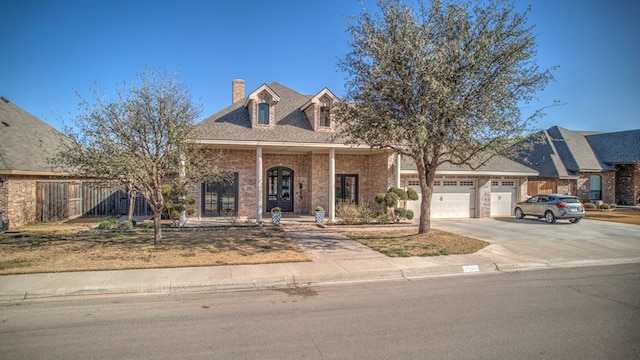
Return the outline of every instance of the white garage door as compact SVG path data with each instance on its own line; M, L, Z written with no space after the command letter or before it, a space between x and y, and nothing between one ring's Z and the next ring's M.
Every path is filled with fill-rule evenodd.
M508 216L512 215L512 211L515 204L516 196L516 180L493 180L491 184L491 204L490 202L491 209L490 213L491 217Z
M432 197L431 208L431 218L467 218L475 216L475 181L471 180L436 180L434 183L434 193ZM415 201L409 201L408 206L414 213L416 219L420 213L420 200ZM416 190L421 198L419 183L415 180L409 180L408 185Z

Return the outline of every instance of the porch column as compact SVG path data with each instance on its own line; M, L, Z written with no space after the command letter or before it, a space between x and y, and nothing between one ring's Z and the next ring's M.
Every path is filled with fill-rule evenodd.
M395 161L396 165L395 178L395 187L400 188L401 182L401 175L400 177L401 171L401 156L400 154L396 154L396 158Z
M335 188L335 149L331 147L329 155L329 177L328 181L329 195L329 202L328 206L329 214L329 222L334 223L336 219L335 208L336 199Z
M262 147L258 145L256 156L256 206L256 221L258 224L262 224L263 218L263 173L262 169L263 165L262 152Z

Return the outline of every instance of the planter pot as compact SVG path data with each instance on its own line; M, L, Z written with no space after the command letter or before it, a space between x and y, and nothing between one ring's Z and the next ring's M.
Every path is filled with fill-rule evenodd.
M318 223L323 223L324 219L325 213L324 211L316 211L315 216L317 224Z
M272 220L272 222L276 224L280 224L281 220L282 214L281 212L271 212Z

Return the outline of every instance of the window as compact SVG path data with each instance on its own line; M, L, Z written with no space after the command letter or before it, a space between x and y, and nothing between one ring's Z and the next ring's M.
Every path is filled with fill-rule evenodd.
M232 180L224 182L202 183L202 217L226 215L237 215L238 207L238 173L234 173Z
M499 186L499 181L492 181L491 186Z
M444 182L443 180L443 186L457 186L457 181L449 181L445 180Z
M593 200L600 200L602 199L601 194L601 177L598 175L593 175L589 177L590 189L590 199Z
M328 106L321 106L320 109L320 126L323 127L330 127L330 107Z
M513 181L502 181L502 186L509 186L511 187L515 186L515 182Z
M408 180L408 186L420 186L419 180Z
M469 180L465 180L467 181L460 181L460 186L474 186L474 182Z
M339 175L336 175L335 184L336 204L343 202L350 202L356 204L358 203L358 175L348 175L343 174Z
M269 124L269 104L265 103L261 103L259 104L258 105L258 124L267 125Z

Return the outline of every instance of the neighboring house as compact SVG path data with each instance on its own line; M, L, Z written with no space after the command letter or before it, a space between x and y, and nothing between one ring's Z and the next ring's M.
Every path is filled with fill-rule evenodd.
M52 221L68 219L84 215L115 215L126 214L129 204L126 194L120 185L98 182L92 180L73 177L61 171L54 171L48 159L54 155L62 141L71 141L62 134L36 117L28 113L5 98L0 96L0 208L3 218L8 219L10 228L39 221ZM135 215L148 215L150 211L145 200L138 198L134 211Z
M636 130L608 133L601 133L572 131L555 126L536 134L540 137L532 149L522 158L521 163L538 171L539 175L528 179L528 194L543 193L569 193L584 199L601 200L605 202L626 205L638 204L640 200L640 130Z
M2 215L10 220L9 227L18 226L39 220L38 208L42 203L38 193L38 186L45 182L54 182L66 179L64 174L52 170L52 166L48 162L48 158L53 154L64 137L61 133L34 116L15 105L4 97L0 97L0 211L4 211Z
M335 207L339 202L374 203L375 194L386 191L390 186L417 187L417 173L415 165L408 161L402 161L389 149L372 149L367 146L350 146L333 139L335 132L333 107L338 98L327 88L313 95L303 95L278 83L265 84L245 95L244 80L233 80L232 85L232 104L198 124L199 140L220 155L215 161L218 166L235 174L231 182L202 184L191 189L197 201L197 216L202 218L230 214L262 221L263 215L275 207L294 214L311 214L318 205L327 210L330 222L335 220ZM537 175L536 171L504 158L496 158L475 172L466 168L444 167L438 170L432 212L432 217L482 217L510 215L515 202L526 197L526 182L528 177ZM419 202L412 201L416 217Z

